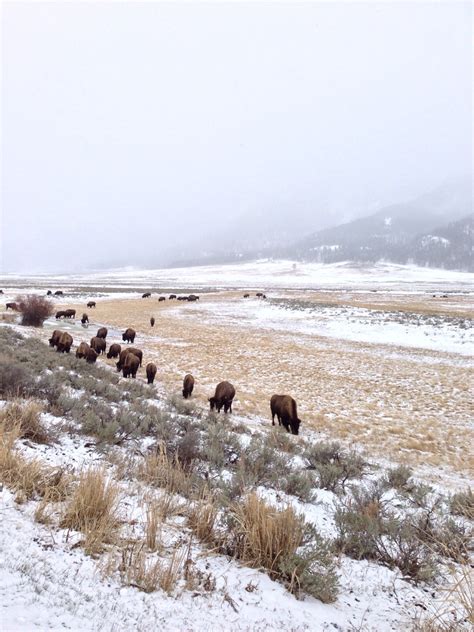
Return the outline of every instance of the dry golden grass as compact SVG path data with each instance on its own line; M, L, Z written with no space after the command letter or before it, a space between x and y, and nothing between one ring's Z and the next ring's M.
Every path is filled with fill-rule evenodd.
M117 514L119 498L119 487L108 479L105 470L101 468L91 468L83 471L80 475L77 487L68 501L60 526L64 528L80 531L85 535L83 545L86 552L90 554L102 552L104 543L113 542L119 526L119 522Z
M216 536L214 528L218 513L218 509L213 501L212 495L198 502L190 511L188 517L188 525L198 538L201 541L210 544L215 542Z
M146 510L145 539L148 549L152 552L156 551L159 548L161 539L162 515L161 507L157 501L153 499L148 499L146 502Z
M191 372L197 381L191 402L199 409L208 409L208 398L219 381L226 379L235 384L237 392L234 408L235 413L270 421L269 400L274 392L289 393L297 400L302 429L320 430L334 438L361 445L372 454L406 462L414 466L432 465L449 472L474 475L472 408L469 386L474 382L473 371L455 355L424 350L353 342L276 330L247 327L244 321L214 318L207 314L203 319L201 305L210 300L220 303L226 310L233 302L243 300L241 292L223 291L201 296L201 302L193 304L170 301L159 303L155 297L147 301L139 299L98 301L97 310L90 310L90 315L99 322L122 331L129 325L137 330L135 345L144 350L144 364L153 360L159 368L156 381L159 391L167 395L180 394L184 374ZM287 291L278 294L328 304L456 316L470 316L469 296L437 299L378 293L311 292ZM157 319L152 330L149 323L151 314ZM144 368L137 374L144 380ZM109 343L117 341L111 335Z
M190 478L183 468L178 458L168 456L165 444L160 444L156 452L146 456L138 471L139 476L148 483L165 489L168 493L189 495L192 484Z
M14 400L6 405L0 412L0 424L3 424L6 430L11 429L17 425L19 432L19 438L27 438L34 442L47 444L51 442L52 438L50 434L41 420L40 416L43 411L42 406L36 401Z

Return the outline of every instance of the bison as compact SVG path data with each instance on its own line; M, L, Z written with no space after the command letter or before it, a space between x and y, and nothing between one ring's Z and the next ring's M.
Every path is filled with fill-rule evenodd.
M58 340L56 347L57 352L64 353L64 352L69 353L71 347L73 343L73 339L71 335L66 332L62 332Z
M96 302L94 301L90 301L87 303L87 307L90 308L96 308Z
M59 296L63 296L63 291L59 290L58 290L54 292L54 295Z
M146 366L146 372L147 380L148 384L153 384L157 372L157 368L155 364L150 362Z
M273 395L271 398L270 403L272 418L272 425L275 425L274 419L276 414L278 419L279 425L283 425L287 431L295 435L299 435L299 428L301 421L297 415L297 408L296 401L291 397L287 395Z
M76 310L74 309L66 309L64 312L64 317L67 318L75 318L76 312Z
M190 374L186 374L183 381L183 389L182 393L184 398L186 399L190 397L193 391L195 381L193 376Z
M106 343L105 339L96 336L91 339L90 346L99 354L104 353L105 355L106 347Z
M125 342L129 342L133 344L136 334L135 330L131 328L127 328L125 332L122 335L122 340Z
M130 376L135 379L140 363L139 359L134 353L128 352L125 357L123 365L123 377L126 378Z
M160 296L162 297L159 297L158 301L161 302L166 301L166 297Z
M49 344L52 348L53 347L57 346L59 340L62 333L60 330L54 330L50 339L49 340Z
M107 328L105 327L100 327L97 332L96 337L106 339L108 332Z
M107 359L115 358L119 356L121 352L121 345L116 343L110 345L109 350L107 354Z
M155 318L153 317L150 318L150 323L151 327L154 327L155 323Z
M188 302L189 301L195 301L199 300L199 296L192 294L187 297Z
M243 295L243 298L248 298L251 296L249 295L251 294L247 293Z
M88 350L90 349L89 343L82 341L76 350L76 358L82 359L87 357Z
M51 296L52 295L52 291L50 290L48 290L46 294L47 296Z
M98 355L98 354L95 350L90 347L89 348L85 357L86 361L91 364L95 363L97 359Z
M17 303L15 302L9 302L7 303L6 304L6 310L10 309L14 311L19 311L19 307Z
M61 311L56 312L55 318L58 319L64 318L66 316L66 312L63 310L59 310Z
M89 322L88 315L85 313L84 312L81 318L81 322L83 325Z
M216 386L215 393L213 397L209 398L210 406L210 410L214 410L214 407L219 413L223 406L224 408L224 413L232 412L232 402L234 398L235 394L235 389L233 385L227 381L223 381Z
M149 298L151 297L151 293L149 292L145 292L147 293L142 294L142 298Z
M177 298L176 294L170 294L169 299L170 300L176 299Z
M138 359L141 367L142 363L143 354L141 350L132 347L128 347L121 351L119 356L119 360L116 364L117 370L118 371L122 370L124 363L126 357L128 353L134 354Z

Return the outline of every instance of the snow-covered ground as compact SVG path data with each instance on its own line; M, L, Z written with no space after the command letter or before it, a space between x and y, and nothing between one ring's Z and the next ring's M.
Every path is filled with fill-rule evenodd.
M36 284L43 287L54 282L66 284L70 286L86 284L118 288L132 287L180 287L251 288L338 289L380 289L412 292L455 289L459 291L474 291L474 273L470 273L389 263L357 264L346 262L331 264L303 263L285 260L260 260L248 263L148 270L129 268L64 275L45 274L36 276L11 274L0 277L0 282L12 286L17 282Z

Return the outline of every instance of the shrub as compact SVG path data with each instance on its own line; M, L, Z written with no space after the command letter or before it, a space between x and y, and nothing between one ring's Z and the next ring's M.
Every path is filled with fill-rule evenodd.
M18 397L28 394L33 383L34 379L30 371L24 366L17 363L9 356L2 354L0 357L0 395L5 398L14 396Z
M38 443L49 444L52 439L46 428L42 422L40 416L42 411L38 403L34 402L23 403L16 401L13 401L0 411L0 424L4 425L5 430L10 431L16 426L18 429L19 438L26 438Z
M17 296L16 301L19 306L19 310L22 316L21 320L21 324L27 326L42 327L45 320L53 314L54 307L52 302L41 296L31 294L24 296Z
M406 489L410 487L412 474L412 470L408 467L404 465L400 465L394 468L388 470L386 477L386 483L387 487L393 488L398 490L402 490Z
M455 494L451 497L450 502L450 510L452 514L462 516L471 520L474 520L474 494L470 486L466 491L462 491Z
M306 448L302 456L306 459L308 469L316 470L318 478L318 483L319 487L326 489L335 493L339 491L345 492L345 486L348 480L362 478L365 472L366 464L362 457L353 451L343 451L339 443L335 442L329 443L319 442Z

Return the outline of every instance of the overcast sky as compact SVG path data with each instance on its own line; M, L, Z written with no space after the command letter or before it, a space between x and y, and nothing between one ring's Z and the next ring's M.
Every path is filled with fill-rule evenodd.
M292 203L302 203L314 213L314 227L329 209L345 219L424 192L450 178L471 173L472 145L472 28L470 3L443 3L187 4L143 3L4 3L2 26L2 184L1 265L3 271L70 271L109 265L138 265L152 254L158 264L169 258L169 251L216 228L225 232L226 223L252 212L267 213L270 221L273 208L288 207L290 224Z

